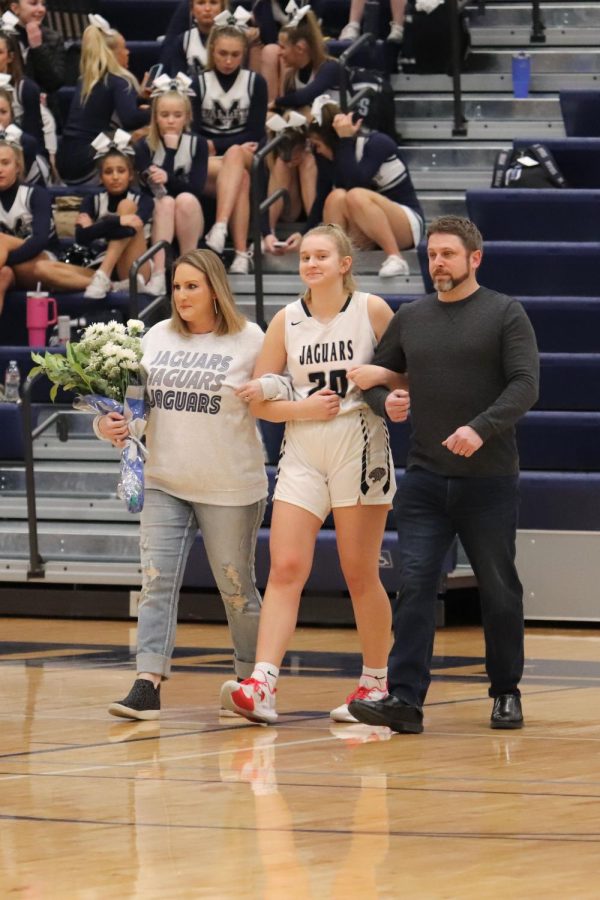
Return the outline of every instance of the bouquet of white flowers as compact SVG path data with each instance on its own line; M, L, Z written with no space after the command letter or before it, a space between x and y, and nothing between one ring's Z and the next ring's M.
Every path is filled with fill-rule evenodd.
M73 404L76 409L102 415L112 412L123 414L128 422L129 436L121 457L121 471L117 494L125 501L130 512L140 512L143 506L144 494L143 463L147 453L141 441L146 425L144 390L140 383L141 338L144 328L143 321L130 319L125 326L115 321L92 324L86 328L79 343L67 342L65 355L48 353L44 355L32 353L32 360L37 364L29 373L30 377L40 373L45 374L53 384L50 395L53 401L59 388L79 392Z

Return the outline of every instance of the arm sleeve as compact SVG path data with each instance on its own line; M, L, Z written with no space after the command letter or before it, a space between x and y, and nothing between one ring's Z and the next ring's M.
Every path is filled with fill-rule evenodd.
M265 79L256 73L248 117L245 129L232 135L212 138L217 154L222 155L230 146L242 144L246 142L259 142L265 137L265 124L267 113L268 93Z
M538 398L539 382L539 357L533 328L524 310L517 301L513 301L507 309L503 323L502 346L503 365L506 382L505 388L494 403L468 423L484 441L494 435L513 427L519 418L525 414L534 404Z
M402 349L401 334L401 307L393 317L376 348L372 361L372 365L379 365L399 373L404 373L407 367L405 354ZM385 406L385 400L390 392L386 387L377 386L363 392L363 396L370 408L378 415L382 417L386 417Z
M184 34L177 34L176 36L166 39L161 49L159 61L163 64L164 71L172 77L175 77L179 71L187 72L188 65L184 49Z
M186 30L190 24L190 5L188 0L180 0L172 15L167 28L165 39L168 40L178 35Z
M113 82L113 99L115 111L121 123L121 127L128 131L133 131L148 124L150 120L150 109L138 109L137 100L137 95L126 79L116 76Z
M32 234L25 240L21 246L9 252L6 262L6 265L11 267L29 261L39 255L48 246L52 212L50 195L42 187L34 187L32 191L30 200L32 217Z
M372 189L372 179L379 169L384 160L389 157L392 149L383 142L377 141L374 134L366 144L365 151L359 164L356 158L355 149L356 142L354 138L343 138L339 140L336 150L336 158L337 168L343 172L344 182L348 187L353 186Z
M66 82L66 53L62 36L50 29L42 28L42 44L36 48L30 48L29 54L31 58L34 75L34 79L43 90L50 93L56 91Z
M34 82L29 79L24 79L23 82L21 96L21 104L23 109L23 113L20 125L25 133L35 138L38 144L38 152L45 153L43 134L43 126L40 107L40 91L38 86Z
M137 214L144 224L151 220L154 210L154 199L151 194L144 192L139 193L137 207Z
M304 106L310 106L316 97L338 87L339 81L339 63L334 60L327 60L322 65L315 76L305 87L289 92L279 97L275 101L276 106L288 108L298 108Z

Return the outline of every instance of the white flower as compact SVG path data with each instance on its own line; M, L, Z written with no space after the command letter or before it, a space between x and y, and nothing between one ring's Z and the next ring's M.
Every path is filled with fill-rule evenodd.
M144 330L145 326L143 321L138 319L129 319L126 324L126 328L130 335L137 335L141 334Z

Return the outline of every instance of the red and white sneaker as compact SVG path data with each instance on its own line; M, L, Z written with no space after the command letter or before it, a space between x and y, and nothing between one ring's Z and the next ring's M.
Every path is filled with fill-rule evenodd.
M388 696L387 684L384 690L377 687L368 687L359 685L346 699L345 703L334 709L330 713L330 717L336 722L355 723L359 721L348 711L348 704L355 699L365 700L373 702L381 700Z
M278 717L275 707L275 698L276 690L271 691L266 681L260 681L254 678L248 678L241 682L233 681L228 681L223 684L220 697L222 707L242 715L250 721L261 724L273 724Z

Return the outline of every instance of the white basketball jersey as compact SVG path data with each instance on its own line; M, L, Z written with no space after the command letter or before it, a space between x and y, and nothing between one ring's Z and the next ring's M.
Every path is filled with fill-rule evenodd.
M255 82L255 73L240 68L237 78L229 90L225 91L213 70L199 74L198 83L200 98L202 129L204 133L212 133L216 135L241 131L245 128L247 120Z
M324 324L314 318L304 300L300 299L285 307L285 342L287 353L287 370L291 377L295 400L303 399L323 388L329 388L339 394L341 399L340 414L365 407L361 391L347 378L347 372L353 367L371 362L377 341L368 316L367 293L354 292L334 319Z

